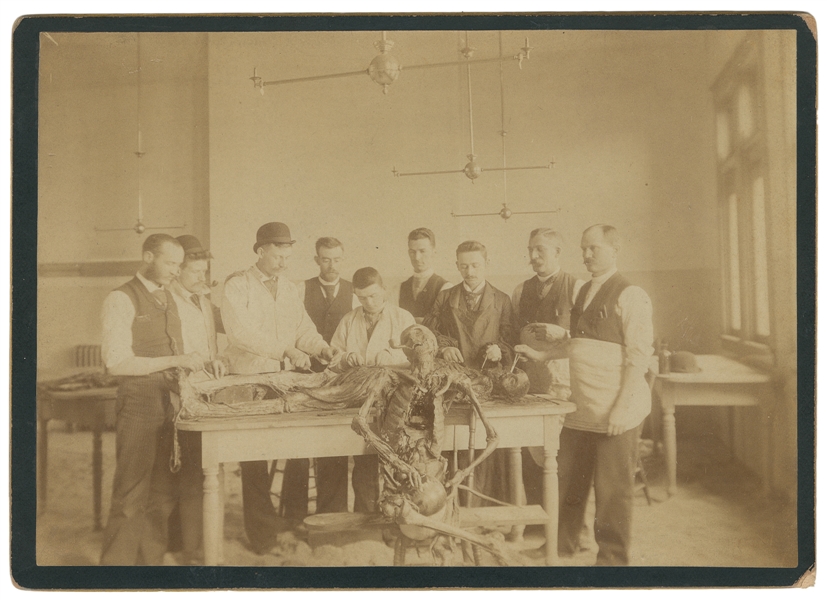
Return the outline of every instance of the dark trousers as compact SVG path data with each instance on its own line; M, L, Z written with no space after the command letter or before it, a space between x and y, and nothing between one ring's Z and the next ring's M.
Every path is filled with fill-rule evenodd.
M634 488L634 476L637 459L639 437L641 425L622 434L615 436L566 428L562 429L558 456L559 476L559 517L558 552L562 555L570 555L578 550L580 533L584 524L586 505L593 480L595 490L595 510L594 531L598 549L597 565L628 565Z
M522 448L521 456L522 462L522 475L527 505L538 505L543 506L543 467L539 466L529 452L528 448Z
M168 518L175 505L177 490L177 479L170 469L169 463L173 439L172 411L169 402L169 392L163 372L146 376L125 378L120 387L116 405L116 465L109 519L103 536L102 565L161 565L167 548Z
M316 504L316 514L348 511L347 499L348 487L348 457L325 457L315 459L317 499ZM361 513L370 513L375 512L379 493L378 470L378 455L356 455L354 459L354 466L352 476L352 485L354 492L354 512Z
M177 431L181 454L181 462L178 501L170 517L168 551L173 552L183 551L187 560L191 562L202 558L203 506L203 473L201 465L201 432L185 431Z
M272 502L270 493L271 483L268 467L268 460L241 462L242 497L244 522L246 534L254 552L264 554L276 545L276 538L278 533L288 528L287 523L278 515Z

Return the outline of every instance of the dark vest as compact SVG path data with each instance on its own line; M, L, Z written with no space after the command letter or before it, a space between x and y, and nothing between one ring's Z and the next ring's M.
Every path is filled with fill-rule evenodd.
M631 283L618 273L614 273L600 288L587 308L583 310L586 296L592 284L591 280L581 287L571 313L571 338L589 338L624 345L621 317L617 314L616 309L619 296Z
M409 312L416 318L424 318L430 311L438 294L447 280L433 273L418 296L414 301L413 292L413 276L400 285L399 307Z
M547 323L557 325L569 330L572 295L576 279L572 275L560 271L554 278L550 289L544 298L539 298L538 291L542 284L536 276L526 281L523 286L519 307L520 321L520 328L530 323Z
M140 280L136 277L116 289L127 294L130 298L135 309L135 316L132 326L132 347L134 355L138 357L156 357L176 355L183 353L183 344L180 319L175 302L170 292L165 290L167 302L165 307L150 293Z
M325 297L320 280L316 277L306 281L304 302L306 311L315 325L319 333L328 344L329 344L342 317L352 310L352 304L353 288L351 283L340 278L338 293L331 304Z

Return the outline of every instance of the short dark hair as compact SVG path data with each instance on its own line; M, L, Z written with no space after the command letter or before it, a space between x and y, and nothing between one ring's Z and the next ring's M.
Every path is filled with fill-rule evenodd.
M159 254L164 244L169 243L173 245L173 246L182 247L180 242L175 238L168 234L162 233L156 233L148 236L144 241L142 245L142 252L151 252L154 254Z
M321 237L316 241L315 246L316 251L317 255L321 247L332 249L339 247L345 250L342 242L335 238L331 237Z
M408 236L408 241L412 241L420 239L428 239L433 247L435 247L435 235L430 229L422 227L424 228L417 228L411 231Z
M477 241L471 240L463 242L457 247L456 252L457 255L461 253L472 252L478 252L482 253L483 257L487 260L487 250L485 246L481 243Z
M608 242L610 246L616 250L620 250L620 236L616 228L610 225L601 224L597 224L587 228L584 232L584 234L589 231L598 228L602 231L603 239Z
M354 289L364 289L374 284L377 284L384 287L382 277L376 269L372 267L359 268L353 275L352 282Z
M557 231L547 227L543 227L532 230L529 237L529 240L537 236L541 236L548 240L554 242L556 248L562 249L564 241L562 235Z
M181 267L185 267L188 263L198 261L204 260L208 260L212 258L212 256L209 251L204 250L204 251L186 253Z

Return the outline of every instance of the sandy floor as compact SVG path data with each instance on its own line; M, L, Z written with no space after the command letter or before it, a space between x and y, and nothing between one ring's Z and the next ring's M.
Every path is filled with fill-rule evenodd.
M710 438L679 439L679 494L667 500L661 462L656 455L646 460L652 504L648 506L642 490L638 493L633 523L632 565L656 566L796 566L795 508L759 497L757 481L729 459L725 449ZM48 505L37 521L37 560L40 565L96 565L100 554L101 532L93 531L91 449L93 436L88 432L68 433L62 423L50 423ZM343 565L392 565L394 551L381 541L364 540L339 547L328 545L312 548L301 538L289 532L282 535L279 546L270 554L258 556L247 545L242 522L240 472L235 464L226 465L225 565L286 565L338 566ZM104 523L108 512L114 466L114 433L106 432L103 439L104 461L103 506ZM525 564L542 565L542 559L525 552L543 544L540 530L529 527L522 542L506 543L510 550L519 552ZM596 546L584 535L588 549L560 562L567 566L595 564ZM427 552L421 555L410 549L407 564L430 564ZM504 531L481 532L502 540ZM177 564L179 555L167 554L168 564ZM486 564L495 564L488 556Z

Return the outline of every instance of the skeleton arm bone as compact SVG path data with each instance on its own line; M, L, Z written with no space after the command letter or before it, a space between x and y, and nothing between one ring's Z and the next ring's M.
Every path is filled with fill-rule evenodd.
M375 402L376 398L376 394L371 394L361 408L358 415L353 419L351 427L357 433L363 436L366 442L376 450L380 457L386 461L393 469L402 473L406 474L411 484L416 488L420 488L422 483L421 476L418 471L400 459L391 446L376 435L370 428L367 422L367 418Z
M458 387L466 394L474 409L481 421L486 431L486 448L475 460L464 469L458 471L450 481L446 485L446 487L452 487L464 480L473 469L491 455L498 445L498 435L482 411L480 404L470 384L469 380L463 379L457 382Z

